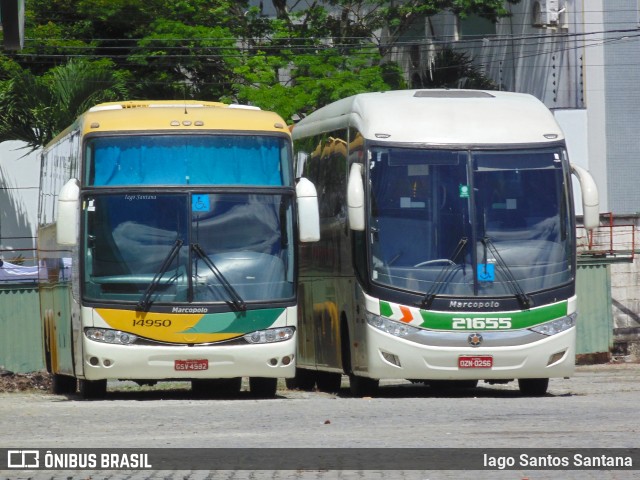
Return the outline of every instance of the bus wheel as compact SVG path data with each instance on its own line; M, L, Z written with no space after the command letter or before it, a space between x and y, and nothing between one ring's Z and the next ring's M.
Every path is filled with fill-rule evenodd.
M250 391L252 396L256 398L271 398L275 397L277 388L277 378L251 377L250 376L249 381Z
M297 368L296 369L294 378L287 378L285 382L288 389L296 389L306 391L312 391L316 383L317 376L315 371L305 369Z
M233 378L213 379L196 379L191 381L192 392L195 396L207 398L226 397L232 397L237 395L241 391L242 377L237 377Z
M342 374L338 373L330 372L325 372L319 371L317 374L317 386L319 391L329 393L338 393L340 390L342 378Z
M363 377L358 376L353 373L349 375L350 385L350 391L353 396L358 397L372 396L376 394L379 384L379 380Z
M527 379L518 379L518 382L520 393L525 396L535 396L533 397L543 396L546 394L549 382L549 378L529 378Z
M79 379L79 389L81 397L88 400L93 399L99 399L104 397L106 393L107 385L107 380L98 380L92 381L83 379Z
M75 377L57 374L53 374L52 377L51 390L53 394L63 395L75 393L77 388L77 381Z

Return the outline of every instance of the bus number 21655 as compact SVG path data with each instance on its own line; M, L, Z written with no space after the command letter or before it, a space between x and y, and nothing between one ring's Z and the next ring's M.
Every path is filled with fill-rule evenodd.
M506 318L476 317L472 318L466 317L454 317L452 320L452 329L458 329L465 330L469 329L474 330L491 330L510 329L512 326L512 322L511 318Z

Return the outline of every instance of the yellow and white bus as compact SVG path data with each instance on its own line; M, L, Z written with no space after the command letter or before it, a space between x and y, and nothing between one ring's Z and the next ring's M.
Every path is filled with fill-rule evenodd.
M544 395L550 378L571 376L575 363L576 313L576 246L571 174L576 174L582 186L585 226L589 228L598 224L598 199L594 181L586 171L569 163L564 136L550 111L534 97L515 93L461 90L416 90L360 94L335 102L305 117L292 129L299 173L303 173L318 189L321 237L318 243L300 245L300 300L298 370L290 385L336 390L343 374L348 374L354 395L373 394L381 379L406 379L436 386L475 386L480 380L501 383L517 379L524 395Z
M278 115L254 108L211 102L130 101L100 104L90 109L43 150L41 173L38 240L41 309L46 366L53 375L53 391L59 393L79 392L86 398L103 396L109 379L131 379L145 384L169 379L191 380L193 390L205 395L240 391L242 377L249 377L250 391L259 396L275 396L277 379L293 376L295 370L297 242L318 239L318 213L314 186L304 179L294 182L290 131Z

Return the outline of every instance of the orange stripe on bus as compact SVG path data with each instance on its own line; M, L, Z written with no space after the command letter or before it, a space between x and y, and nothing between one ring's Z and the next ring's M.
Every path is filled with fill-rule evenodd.
M408 323L412 321L413 320L413 316L409 308L404 306L399 306L400 310L401 311L403 315L401 319L402 322Z

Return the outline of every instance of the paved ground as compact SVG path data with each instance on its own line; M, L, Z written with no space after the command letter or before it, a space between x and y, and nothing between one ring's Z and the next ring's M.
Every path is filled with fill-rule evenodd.
M254 400L244 391L236 399L222 400L193 399L186 387L141 391L122 384L110 384L106 400L90 402L38 392L0 393L0 448L28 449L83 448L101 449L180 448L250 448L249 453L269 448L383 448L387 449L432 448L514 448L518 449L541 448L639 448L640 364L611 364L578 368L576 375L570 379L552 379L548 395L541 398L521 398L515 384L482 387L467 393L434 392L427 387L408 384L385 385L377 398L350 398L345 389L338 395L281 389L276 400ZM531 479L621 479L640 478L639 470L547 471L522 468L508 471L422 470L241 470L60 471L0 471L0 479L89 479L94 480L147 479L349 479ZM459 455L454 460L464 466L466 458L451 450Z

